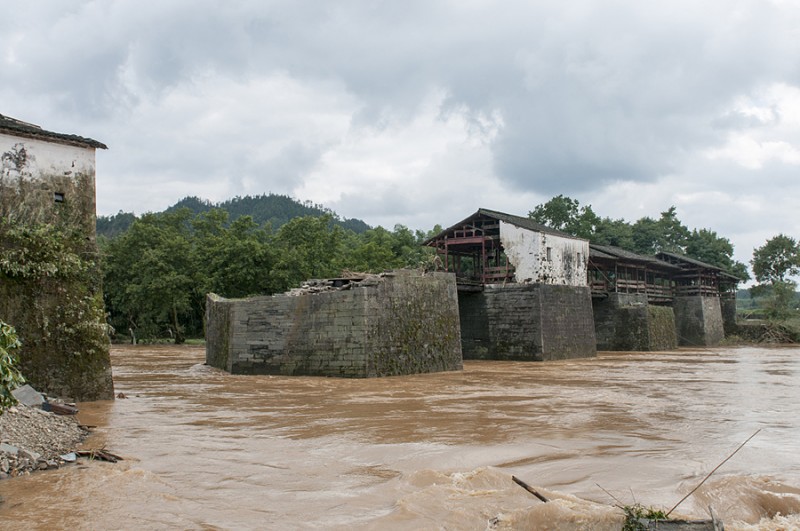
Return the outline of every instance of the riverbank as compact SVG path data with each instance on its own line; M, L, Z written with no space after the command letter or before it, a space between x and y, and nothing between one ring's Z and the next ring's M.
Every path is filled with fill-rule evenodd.
M0 417L0 480L30 473L34 471L58 468L74 457L66 455L75 450L88 434L88 429L80 425L74 416L61 416L36 408L20 404L5 411Z

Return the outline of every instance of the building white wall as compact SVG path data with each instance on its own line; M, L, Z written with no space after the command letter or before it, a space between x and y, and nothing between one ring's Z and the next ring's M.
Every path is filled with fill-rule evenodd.
M69 176L80 173L93 176L95 172L95 148L81 147L10 135L0 133L0 154L17 153L22 149L26 150L27 164L21 174L22 178L37 179L48 179L53 176ZM2 162L2 177L19 177L20 173L10 158L4 156Z
M500 239L506 255L515 269L515 275L517 283L540 283L561 285L582 286L587 285L587 270L589 245L587 241L533 231L500 221ZM548 247L550 251L548 258Z

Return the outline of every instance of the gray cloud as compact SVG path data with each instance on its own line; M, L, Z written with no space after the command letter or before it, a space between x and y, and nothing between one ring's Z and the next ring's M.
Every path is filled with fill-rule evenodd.
M793 148L800 150L800 119L776 98L794 98L789 90L776 96L769 91L775 86L798 87L800 9L783 2L675 2L659 5L622 1L606 3L578 0L567 4L421 1L373 3L353 0L343 2L277 1L226 2L177 0L143 4L129 0L13 1L0 21L0 112L63 131L97 137L113 148L102 160L100 211L154 209L175 202L186 187L222 194L320 190L320 171L340 179L317 197L347 216L384 221L395 214L399 223L447 224L468 214L481 196L502 203L477 205L525 213L536 205L523 203L564 193L588 203L603 202L613 189L626 196L611 217L651 215L686 200L680 190L717 189L735 181L740 195L764 204L771 196L762 185L796 170ZM434 188L409 195L402 183L375 185L390 176ZM447 194L467 181L493 193ZM478 179L462 161L472 151L486 177ZM164 184L158 196L132 186L131 181ZM795 230L766 219L757 222L774 232ZM706 207L709 220L729 218ZM124 201L114 196L114 188L125 190ZM686 212L701 212L687 202ZM731 219L731 230L742 231Z

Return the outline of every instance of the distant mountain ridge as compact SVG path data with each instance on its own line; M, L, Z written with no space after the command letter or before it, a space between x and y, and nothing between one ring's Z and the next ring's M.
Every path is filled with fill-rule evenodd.
M341 218L333 211L321 205L309 201L301 202L287 196L269 193L258 196L240 196L216 203L193 196L187 196L168 208L163 212L169 212L182 208L187 208L197 214L216 208L228 211L230 221L249 215L259 226L270 222L274 230L296 217L328 215L332 215L335 223L356 233L362 233L372 228L360 219ZM111 216L97 216L97 234L112 238L126 231L137 217L133 213L120 212Z

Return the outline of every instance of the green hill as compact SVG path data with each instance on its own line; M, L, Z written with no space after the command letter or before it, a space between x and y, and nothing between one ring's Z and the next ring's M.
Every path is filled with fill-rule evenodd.
M193 196L182 199L164 211L167 212L186 207L196 214L217 208L227 211L231 221L249 214L258 225L270 223L275 230L295 217L316 216L331 214L338 225L357 233L363 233L371 227L359 219L340 218L337 214L321 205L314 204L309 201L301 202L284 195L266 194L258 196L236 197L216 204ZM111 238L125 232L133 222L136 217L131 213L120 212L111 216L97 216L97 234Z

